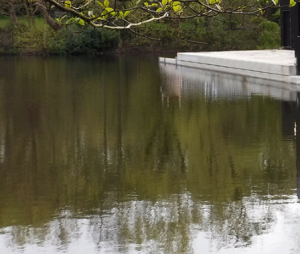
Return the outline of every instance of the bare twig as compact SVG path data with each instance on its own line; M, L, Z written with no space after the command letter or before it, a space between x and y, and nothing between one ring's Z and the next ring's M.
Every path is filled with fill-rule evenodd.
M140 36L144 37L148 39L157 41L161 41L161 39L160 38L156 38L150 37L145 34L142 34L137 32L132 29L129 29L131 32Z

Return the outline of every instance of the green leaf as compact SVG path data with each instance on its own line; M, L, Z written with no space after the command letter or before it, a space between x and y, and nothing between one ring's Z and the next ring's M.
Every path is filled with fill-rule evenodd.
M151 7L157 7L159 5L156 3L152 3Z
M81 24L79 25L84 26L85 24L84 20L80 19L79 18L78 24Z
M297 3L293 0L290 0L290 7L294 7L296 4Z
M130 13L130 11L126 11L124 14L124 18L126 18Z
M65 7L70 8L72 7L72 5L71 1L66 1L64 2L65 6Z
M104 9L106 10L106 11L111 14L111 12L115 11L114 10L113 8L109 7L108 7Z
M167 0L162 0L162 5L165 6L166 6L167 2L169 1Z
M104 6L105 8L109 6L110 5L109 0L104 0Z
M221 2L221 0L209 0L208 3L208 4L212 5L216 4L220 4Z
M97 1L95 2L97 3L103 8L105 8L103 4L101 2Z
M103 10L101 14L103 16L102 19L105 20L107 19L108 15L105 14L109 13L105 10Z
M146 2L144 2L144 4L148 9L149 4Z
M69 24L74 21L74 18L73 17L69 19L66 23L67 24Z
M158 8L156 11L156 12L160 12L164 10L162 8Z
M124 13L121 11L119 11L119 18L124 18Z
M173 10L178 13L182 11L182 9L181 5L175 5L177 6L173 6Z
M180 5L182 4L178 1L174 1L173 4L173 6Z

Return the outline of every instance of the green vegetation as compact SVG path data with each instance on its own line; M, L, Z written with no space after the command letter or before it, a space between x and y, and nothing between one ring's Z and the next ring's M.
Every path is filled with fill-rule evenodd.
M9 22L9 18L2 18L0 21L0 46L0 53L5 54L61 54L59 55L68 54L75 54L94 53L118 48L119 38L119 32L103 29L99 29L87 28L82 31L75 27L68 27L55 32L46 24L42 18L35 18L35 28L29 28L26 24L26 20L21 18L19 24L15 26Z
M280 48L280 28L277 23L269 21L264 18L248 18L244 20L233 20L229 21L227 17L221 16L215 18L201 19L197 19L186 21L167 23L163 22L150 24L142 31L151 37L158 37L163 39L159 42L155 42L143 37L137 37L131 42L138 47L147 47L151 49L160 48L164 50L169 48L182 51L201 50L230 50L253 49Z
M103 52L138 51L193 51L259 49L277 48L280 47L280 28L278 24L278 18L274 13L273 22L261 17L247 17L231 20L226 15L210 18L201 18L185 21L180 20L155 22L146 24L135 30L138 34L135 34L129 31L117 31L108 29L88 27L82 30L81 26L71 26L55 31L48 26L42 18L34 18L34 27L28 27L26 17L19 17L17 26L13 25L8 18L0 17L0 54L56 54L60 55L71 54L98 54ZM146 35L141 37L140 34Z

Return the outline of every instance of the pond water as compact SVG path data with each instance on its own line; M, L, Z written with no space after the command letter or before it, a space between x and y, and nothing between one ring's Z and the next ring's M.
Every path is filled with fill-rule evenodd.
M276 83L263 82L249 78L170 66L159 65L157 57L72 57L62 58L0 57L0 253L92 253L216 253L220 254L243 253L300 253L300 204L297 197L297 159L300 155L296 139L297 124L299 120L297 112L297 92L276 88Z

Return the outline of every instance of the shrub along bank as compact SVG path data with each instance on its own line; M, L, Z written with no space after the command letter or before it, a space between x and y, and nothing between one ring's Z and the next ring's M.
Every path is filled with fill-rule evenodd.
M212 18L202 18L185 21L174 20L170 22L165 21L147 24L135 30L135 33L128 31L117 31L105 29L95 29L91 27L84 29L80 27L70 26L55 32L40 18L35 18L34 26L28 26L25 20L17 25L11 24L7 18L0 18L0 54L56 54L60 55L69 54L95 54L111 52L154 51L190 51L231 50L254 49L267 49L280 47L280 28L278 24L279 20L278 15L275 14L272 21L261 17L248 18L242 17L238 19L233 19L227 16L219 16Z

